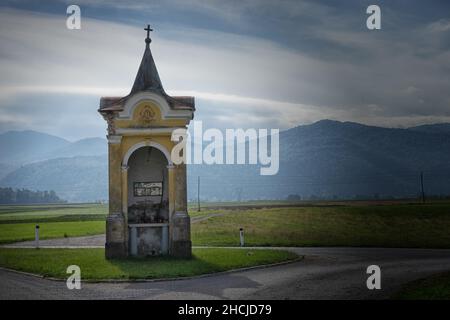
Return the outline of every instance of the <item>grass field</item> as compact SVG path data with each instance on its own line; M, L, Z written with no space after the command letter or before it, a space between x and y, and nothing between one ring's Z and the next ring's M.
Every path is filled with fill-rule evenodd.
M0 205L0 224L15 223L24 223L31 222L35 223L42 222L81 221L92 220L104 221L107 214L107 205L93 204L57 204L55 205L19 205L15 206L9 205Z
M40 229L40 238L44 239L68 237L101 234L105 232L105 219L107 212L107 206L94 204L60 204L56 205L10 206L0 206L0 243L7 243L16 241L33 240L34 236L35 225L39 223Z
M397 247L421 247L450 248L450 205L446 203L423 204L358 205L290 207L262 209L238 210L223 210L224 215L212 218L194 224L192 228L192 238L195 245L238 245L240 227L244 228L246 245L271 246L364 246Z
M40 239L46 239L70 237L80 236L101 234L105 232L105 221L80 221L78 222L61 222L39 223L40 229ZM19 241L34 240L35 224L33 223L20 223L16 224L0 224L0 243L7 243Z
M0 266L22 271L58 278L67 278L66 268L70 265L79 265L82 279L143 279L168 278L198 275L246 267L276 263L296 259L297 255L293 253L279 250L252 250L230 249L193 249L193 259L188 260L165 257L157 257L144 259L106 260L104 256L104 249L14 249L0 248Z
M443 273L441 274L435 275L428 278L418 280L411 283L407 285L399 292L392 297L393 299L410 300L450 300L450 273Z
M221 215L191 224L193 245L234 246L239 245L239 228L244 228L246 244L250 246L368 246L450 248L450 203L443 201L424 204L409 202L392 201L388 202L329 202L303 203L271 202L266 201L241 204L215 203L197 212L195 208L190 208L191 217L198 218L214 215ZM42 239L69 236L91 235L104 233L107 205L96 205L83 204L79 205L0 206L0 243L34 239L34 225L39 222Z

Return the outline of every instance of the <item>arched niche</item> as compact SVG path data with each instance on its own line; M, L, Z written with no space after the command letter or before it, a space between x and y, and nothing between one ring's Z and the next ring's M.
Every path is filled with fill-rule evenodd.
M128 223L159 223L168 222L169 218L168 205L168 195L169 191L168 184L168 171L167 167L169 163L167 158L163 151L153 146L147 145L143 145L133 150L128 157L124 160L128 169L127 179L128 193L127 197L128 219Z

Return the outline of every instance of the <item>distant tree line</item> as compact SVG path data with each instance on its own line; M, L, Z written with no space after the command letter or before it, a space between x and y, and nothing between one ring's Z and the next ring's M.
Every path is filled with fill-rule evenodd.
M14 204L49 203L58 203L65 202L59 198L53 190L49 191L35 191L24 189L0 188L0 204Z
M320 195L322 196L312 194L308 196L301 196L297 194L290 194L284 199L288 201L317 200L384 200L407 199L421 199L422 195L420 194L405 196L383 195L376 193L372 195L358 194L347 196L341 196L335 195L331 196L327 195ZM424 197L427 199L440 200L446 200L450 199L450 195L446 194L428 194Z

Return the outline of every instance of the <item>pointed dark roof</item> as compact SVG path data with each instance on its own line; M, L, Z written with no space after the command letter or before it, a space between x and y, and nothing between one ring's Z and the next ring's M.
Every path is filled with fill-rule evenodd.
M150 48L150 44L151 40L148 32L153 31L148 24L146 29L143 29L147 31L147 37L145 40L146 45L143 57L131 91L126 97L102 97L100 103L99 112L113 112L122 111L125 103L128 99L136 93L144 91L150 91L158 93L164 98L165 98L171 108L177 110L190 110L195 111L195 101L194 97L188 96L176 96L172 97L166 94L163 88Z
M149 37L149 30L147 33L147 38L145 39L146 45L143 57L137 74L132 88L131 93L148 90L157 91L164 93L164 91L152 54L150 48L150 44L151 40ZM150 31L153 29L149 29Z

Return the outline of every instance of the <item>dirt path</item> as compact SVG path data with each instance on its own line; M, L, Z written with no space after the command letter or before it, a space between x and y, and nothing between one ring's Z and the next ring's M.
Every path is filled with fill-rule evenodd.
M88 236L76 237L62 238L43 240L39 240L39 246L47 248L104 248L106 240L105 233L100 235ZM2 245L0 247L13 248L30 248L35 247L35 241L23 241L14 243Z

